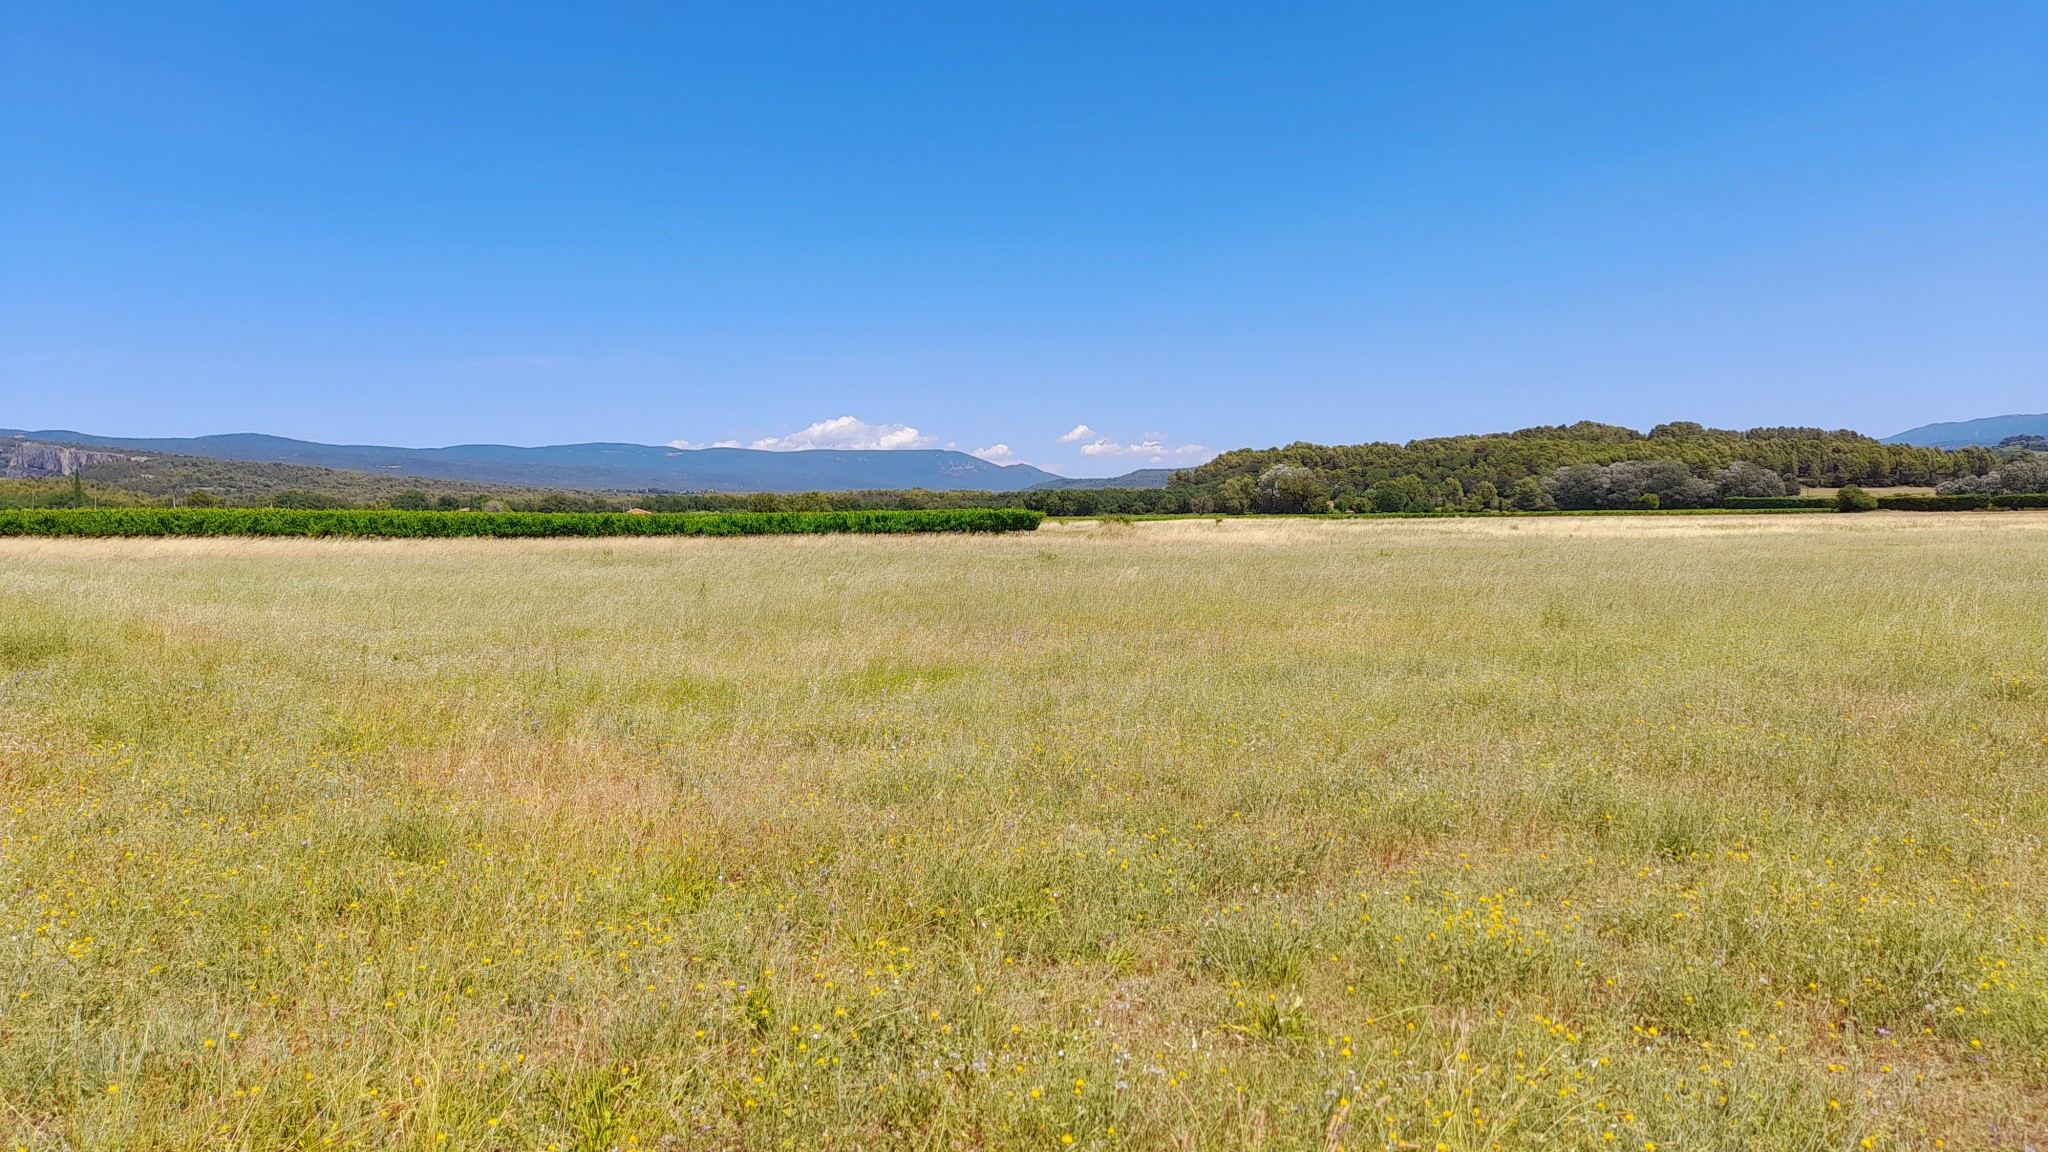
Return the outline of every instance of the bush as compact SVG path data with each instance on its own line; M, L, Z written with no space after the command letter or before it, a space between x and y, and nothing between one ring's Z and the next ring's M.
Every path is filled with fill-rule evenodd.
M1992 497L1991 507L2005 509L2035 509L2048 508L2048 493L2008 493Z
M1991 507L1992 495L1983 493L1945 495L1890 495L1876 498L1877 506L1888 510L1913 511L1938 511L1979 510Z
M1851 483L1839 489L1834 501L1837 512L1865 512L1878 509L1880 501L1858 486Z
M0 536L79 536L102 537L182 536L429 537L479 536L500 537L812 534L839 533L994 532L1033 530L1044 514L1024 509L766 513L460 513L390 510L215 509L120 508L116 509L25 509L0 511Z

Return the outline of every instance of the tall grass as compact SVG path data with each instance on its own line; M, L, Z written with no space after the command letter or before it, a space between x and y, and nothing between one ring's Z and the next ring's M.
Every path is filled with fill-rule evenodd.
M5 540L0 560L0 1136L23 1148L1573 1148L1800 1149L2020 1147L2048 1129L2048 881L2041 858L2048 737L2048 523L2030 517L1868 516L1049 525L1031 536L567 541Z

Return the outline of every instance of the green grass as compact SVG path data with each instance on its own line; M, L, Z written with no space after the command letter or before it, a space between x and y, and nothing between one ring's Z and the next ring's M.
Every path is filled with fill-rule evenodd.
M479 537L737 536L783 534L1029 531L1044 518L1040 513L1018 509L956 509L911 511L636 513L457 512L374 510L95 508L0 510L0 536L111 537L187 536L448 538Z
M1802 1149L2022 1147L2048 1129L2047 661L2048 518L1867 515L1049 524L1031 535L583 540L0 540L0 1135L8 1148L1565 1148Z

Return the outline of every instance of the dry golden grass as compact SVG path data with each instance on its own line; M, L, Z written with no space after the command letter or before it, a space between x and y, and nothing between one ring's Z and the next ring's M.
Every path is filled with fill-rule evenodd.
M2039 852L2048 823L2048 515L1876 515L1051 524L1032 536L511 542L0 541L0 1131L12 1147L251 1148L2019 1148L2048 1132L2048 881Z

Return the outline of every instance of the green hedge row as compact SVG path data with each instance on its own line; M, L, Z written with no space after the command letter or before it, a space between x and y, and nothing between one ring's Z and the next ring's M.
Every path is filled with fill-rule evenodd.
M1909 511L1942 511L1979 510L1991 507L1991 495L1978 494L1941 495L1886 495L1878 497L1878 506L1883 509Z
M1830 497L1785 496L1769 497L1754 497L1728 496L1721 501L1722 506L1727 508L1778 509L1834 509L1837 501Z
M991 509L754 513L495 513L377 510L96 508L0 510L0 536L144 537L149 536L435 537L726 536L775 534L975 532L1030 531L1038 526L1044 514L1023 509Z
M2003 494L1992 497L1992 507L2004 509L2039 509L2048 508L2048 493L2021 493L2019 494Z

